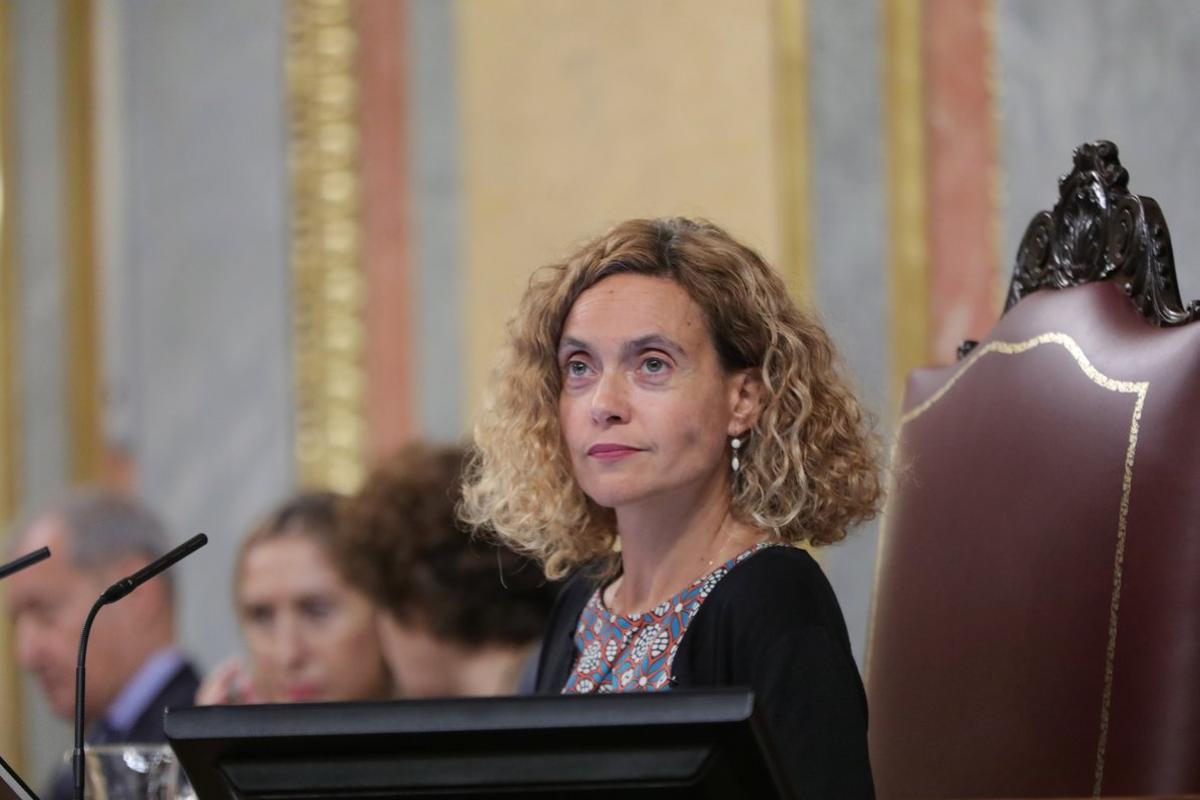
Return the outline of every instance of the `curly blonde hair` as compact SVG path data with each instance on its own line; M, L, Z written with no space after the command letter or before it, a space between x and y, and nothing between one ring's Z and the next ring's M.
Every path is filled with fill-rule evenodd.
M611 274L631 273L670 279L681 285L702 311L722 365L727 371L755 369L763 385L763 407L743 446L731 507L733 517L770 531L781 542L823 545L843 539L848 528L875 515L880 501L879 444L869 419L840 373L841 363L821 322L792 303L781 277L755 252L712 223L681 218L628 220L588 243L564 261L535 271L509 329L509 343L497 366L482 416L475 427L475 449L465 477L461 516L471 524L490 527L511 545L541 561L548 577L556 578L589 561L611 560L617 533L614 512L591 501L575 480L559 424L558 404L562 381L556 354L562 329L573 304L583 292Z

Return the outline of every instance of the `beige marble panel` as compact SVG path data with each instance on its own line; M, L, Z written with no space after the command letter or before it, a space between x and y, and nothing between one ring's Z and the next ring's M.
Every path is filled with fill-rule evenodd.
M574 244L632 215L695 215L713 219L775 260L780 249L776 183L772 19L774 5L768 0L612 0L602 3L567 0L491 0L458 3L456 19L459 58L464 230L463 308L466 314L466 412L476 409L504 326L532 269L565 254Z

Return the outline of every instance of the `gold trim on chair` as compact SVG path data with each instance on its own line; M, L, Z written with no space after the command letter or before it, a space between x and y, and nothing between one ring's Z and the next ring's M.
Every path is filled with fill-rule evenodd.
M287 59L290 107L292 211L293 342L296 398L295 451L299 483L352 492L359 484L364 470L365 402L363 306L364 280L361 261L360 186L357 169L359 138L357 114L358 88L355 70L357 44L350 0L292 0L287 7L289 32Z
M1142 412L1150 383L1116 380L1105 375L1095 368L1076 341L1065 332L1048 332L1021 342L992 341L973 351L951 378L928 399L901 417L896 436L898 446L903 426L922 415L943 398L980 359L990 354L1017 355L1047 344L1058 344L1068 352L1088 379L1108 391L1134 395L1135 399L1132 411L1123 471L1121 494L1116 529L1117 533L1113 564L1112 589L1110 597L1108 634L1106 647L1104 677L1094 775L1093 796L1099 797L1102 787L1110 719L1110 712L1124 557L1127 535L1127 519L1132 485L1134 460ZM881 553L886 531L881 529L880 544Z

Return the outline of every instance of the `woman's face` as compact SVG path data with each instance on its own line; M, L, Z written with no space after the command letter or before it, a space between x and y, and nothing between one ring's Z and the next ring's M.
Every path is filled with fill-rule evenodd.
M680 285L668 279L632 274L616 274L602 280L581 294L566 318L557 356L563 380L559 406L561 427L578 482L586 494L603 507L620 508L651 499L697 500L706 492L728 486L730 452L727 439L749 428L746 372L727 373L721 365L702 312Z
M309 536L298 534L269 539L252 547L245 556L240 574L238 613L250 659L250 669L255 691L267 702L319 702L378 698L390 694L390 679L384 667L376 632L374 608L365 596L347 586L331 564L322 545Z

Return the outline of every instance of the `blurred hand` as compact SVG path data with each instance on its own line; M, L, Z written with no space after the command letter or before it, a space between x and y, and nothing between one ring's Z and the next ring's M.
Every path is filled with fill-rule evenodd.
M264 702L255 689L249 672L240 657L234 656L223 661L208 674L199 687L195 699L196 705L244 704Z

